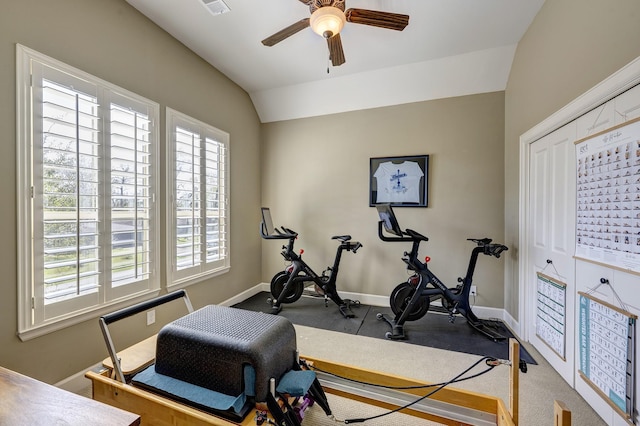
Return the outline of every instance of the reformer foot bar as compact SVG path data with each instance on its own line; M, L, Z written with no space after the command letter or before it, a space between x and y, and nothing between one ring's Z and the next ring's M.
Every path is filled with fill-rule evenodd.
M108 331L103 330L110 357L103 362L104 370L100 372L87 371L86 377L92 381L92 399L141 415L142 425L162 426L167 425L215 425L224 426L237 425L248 426L257 424L256 417L250 414L240 421L232 421L200 410L133 385L127 379L137 372L154 363L157 337L153 336L116 354ZM400 412L447 425L481 425L516 426L518 422L519 344L515 339L510 339L510 395L509 408L500 398L448 386L428 398ZM324 392L392 410L405 405L428 393L429 389L390 390L348 381L352 379L361 382L379 384L391 387L425 386L429 383L314 358L300 356L315 372ZM163 303L183 297L191 312L190 303L185 292L164 296ZM133 311L140 313L155 305L149 301L141 306L135 305ZM105 323L124 318L120 310L112 317L107 316ZM558 422L556 426L570 426L570 415L567 420ZM348 418L348 413L336 413L337 417ZM255 408L260 411L268 409L263 404ZM273 413L268 413L269 419L274 419Z

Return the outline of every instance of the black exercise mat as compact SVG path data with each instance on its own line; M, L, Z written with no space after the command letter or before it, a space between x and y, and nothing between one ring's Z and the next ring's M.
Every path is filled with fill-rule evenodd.
M406 338L403 342L447 350L503 359L509 359L509 347L508 340L504 340L495 342L469 325L464 317L460 315L455 316L454 323L450 323L448 314L434 313L429 313L419 320L404 322L404 333ZM372 337L384 337L386 332L390 331L390 326L385 322L376 318L377 313L386 314L390 319L394 317L391 308L377 307L372 307L357 334ZM491 321L497 327L497 331L508 338L515 337L507 327L500 321ZM520 346L520 359L529 364L538 364L522 345Z
M430 312L419 320L405 322L404 329L407 340L399 340L398 344L412 344L465 353L502 359L509 359L509 349L508 340L496 342L488 338L468 325L465 318L459 315L455 317L454 323L450 323L448 315ZM285 317L295 324L328 330L385 339L386 332L391 330L386 322L377 319L376 314L382 313L394 317L389 307L376 307L365 305L355 305L351 308L357 318L345 319L331 300L326 308L322 297L304 296L293 304L283 304L282 310L278 315ZM270 313L270 306L267 302L269 292L262 292L233 306L237 308ZM521 344L520 347L520 358L528 364L538 364ZM515 337L506 326L498 322L501 327L500 333L508 337Z
M332 301L325 307L324 297L304 296L294 303L288 304L282 304L282 309L278 315L287 318L294 324L318 328L351 334L357 334L370 307L363 305L356 305L352 306L352 312L357 316L354 318L345 318L340 312L337 305ZM271 294L267 292L261 292L244 301L234 305L234 307L249 310L267 313L271 313L271 306L267 301Z

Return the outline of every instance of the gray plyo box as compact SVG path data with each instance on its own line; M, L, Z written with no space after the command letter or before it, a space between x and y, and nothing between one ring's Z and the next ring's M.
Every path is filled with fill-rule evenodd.
M255 385L255 396L257 401L265 401L268 390L270 377L276 378L276 384L282 375L293 368L296 358L296 339L295 330L290 321L282 317L262 313L215 305L209 305L168 324L160 330L157 340L155 369L157 373L165 375L209 389L229 395L235 396L244 392L244 367L247 363L254 368L256 376Z

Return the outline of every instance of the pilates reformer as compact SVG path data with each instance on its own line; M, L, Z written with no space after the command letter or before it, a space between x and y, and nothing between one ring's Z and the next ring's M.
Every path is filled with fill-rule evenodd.
M194 312L186 292L180 290L131 307L100 318L101 327L110 357L103 361L103 370L99 372L89 371L85 376L91 380L93 399L140 415L143 425L237 425L276 424L286 426L300 425L304 416L294 404L312 406L306 401L283 394L284 399L275 400L271 379L266 404L259 403L248 410L257 414L234 419L204 411L191 404L149 390L134 384L132 379L138 372L151 367L156 360L158 342L161 332L119 352L115 350L108 328L108 324L180 298L184 300L189 312L185 319ZM311 390L328 416L331 412L323 396L325 392L392 410L407 406L402 413L448 425L488 425L517 426L518 412L519 343L513 338L510 342L510 361L501 361L510 366L510 408L499 398L474 392L445 387L425 400L416 403L416 398L424 394L426 390L415 387L435 386L428 383L309 357L300 357L300 366L310 366L322 388ZM556 426L570 426L570 412L567 420L565 407L556 405ZM381 384L390 387L402 387L406 390L381 389L378 385L367 385L361 382ZM363 419L351 419L343 423L355 423Z
M112 377L122 384L133 385L154 395L183 403L206 413L225 418L235 423L242 423L254 406L261 405L264 411L268 411L279 426L299 426L307 407L317 403L328 415L332 415L327 400L314 372L300 368L297 358L295 332L292 324L286 318L228 307L210 305L195 311L185 291L180 290L101 317L100 326L111 358L104 364L112 369ZM189 313L163 327L158 334L146 340L137 348L124 355L117 353L108 326L120 320L136 315L177 299L183 299ZM165 424L166 419L155 419L148 424ZM133 360L131 364L122 365L124 358Z

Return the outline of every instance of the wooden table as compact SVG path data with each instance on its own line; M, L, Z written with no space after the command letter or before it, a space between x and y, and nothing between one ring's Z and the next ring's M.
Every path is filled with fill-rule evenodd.
M0 424L16 426L24 425L35 426L65 425L90 426L140 425L140 416L61 389L7 369L0 366Z

